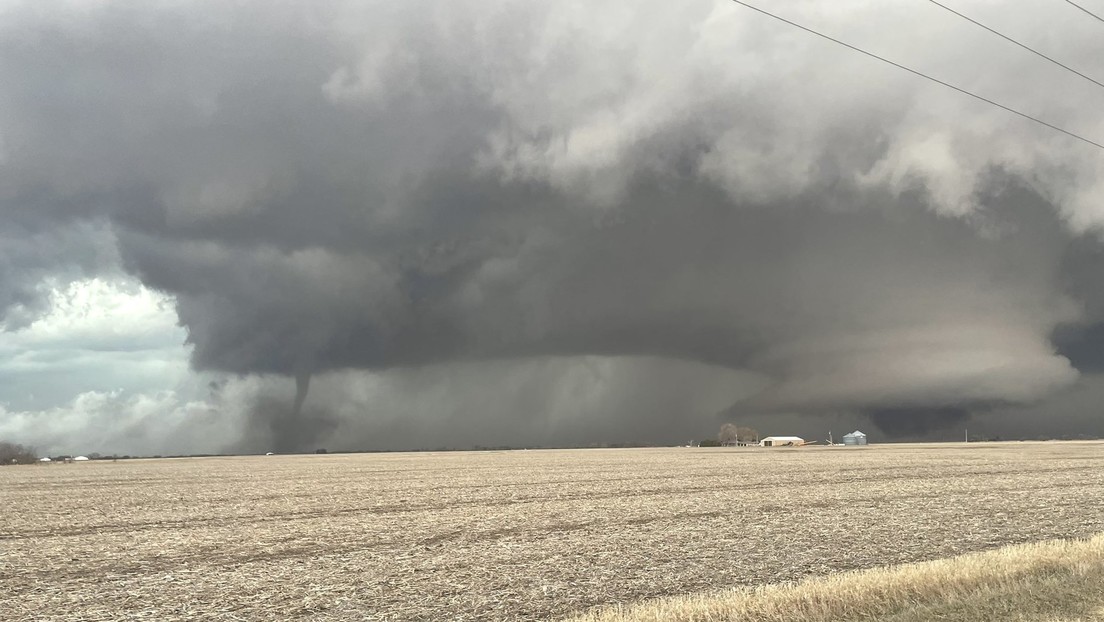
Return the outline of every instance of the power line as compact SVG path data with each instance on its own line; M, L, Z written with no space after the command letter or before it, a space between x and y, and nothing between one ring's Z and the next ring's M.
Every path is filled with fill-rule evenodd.
M1036 55L1101 87L1104 88L1104 84L1091 77L1056 60L1047 55L1042 53L973 19L935 0L928 0L929 2L998 36Z
M1104 23L1104 18L1099 15L1080 5L1070 0L1064 0L1069 4L1075 7L1096 19Z
M1037 118L1025 113L931 76L845 42L774 14L740 0L730 0L735 3L758 12L772 18L870 57L951 89L968 96L1002 109L1006 111L1091 145L1104 150L1104 144L1095 141Z

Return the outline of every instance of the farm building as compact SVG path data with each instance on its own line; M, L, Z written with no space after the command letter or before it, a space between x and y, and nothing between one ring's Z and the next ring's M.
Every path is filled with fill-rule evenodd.
M759 446L760 444L758 440L742 439L734 439L730 440L721 441L721 446L726 447L740 447Z
M843 445L866 445L868 444L866 435L860 431L857 430L848 434L843 437Z
M77 456L72 459L75 462L85 461L89 461L89 458L85 456Z
M764 447L798 446L802 445L806 442L802 438L794 436L769 436L764 438L760 441L760 445Z

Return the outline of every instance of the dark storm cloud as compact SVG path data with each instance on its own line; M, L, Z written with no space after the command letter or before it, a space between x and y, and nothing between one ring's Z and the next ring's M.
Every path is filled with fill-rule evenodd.
M941 430L953 427L959 427L970 418L971 412L966 406L931 406L929 407L906 407L874 409L865 413L878 428L889 437L921 436L934 430Z
M10 220L0 231L0 330L15 330L25 327L50 309L51 292L75 279L113 269L118 261L112 232L101 223L88 222L59 223L47 228L25 228Z
M1083 371L1090 371L1095 372L1104 371L1104 324L1099 323L1086 326L1062 326L1054 333L1054 341L1060 354L1068 358L1074 366Z
M1104 286L1104 248L1095 234L1075 237L1067 246L1063 258L1062 275L1064 286L1068 291L1075 292L1084 310L1083 321L1059 325L1051 337L1059 353L1068 358L1078 369L1088 372L1104 372Z
M786 30L774 30L728 4L701 1L628 10L617 4L448 3L113 4L72 6L7 5L0 31L3 214L19 214L32 236L108 221L123 265L147 285L173 294L199 370L299 377L299 397L277 408L264 393L250 410L252 426L282 450L320 441L338 406L322 396L304 399L311 375L404 370L427 383L443 381L417 368L554 358L584 366L585 357L654 357L752 373L765 380L761 389L734 392L729 415L871 413L885 430L922 431L980 403L1032 403L1075 382L1078 373L1050 342L1055 329L1075 332L1104 318L1090 284L1097 268L1101 164L1083 150L1012 118ZM864 27L874 16L843 5L808 15L866 45L880 46L953 78L1038 107L1064 126L1104 127L1092 106L1060 108L1042 87L1026 94L1007 85L1028 78L1086 100L1097 95L1039 65L1007 62L1006 50L946 24L943 16L893 7L879 17L913 26L917 41ZM0 287L0 308L33 308L38 271ZM1053 43L1072 56L1103 52L1098 36L1060 19L1068 35ZM21 250L0 265L82 265L80 256L36 258ZM934 51L919 43L933 31L949 43Z

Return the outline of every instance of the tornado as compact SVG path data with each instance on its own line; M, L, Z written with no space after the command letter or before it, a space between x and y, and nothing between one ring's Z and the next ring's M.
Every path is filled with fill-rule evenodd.
M312 374L308 371L300 371L295 375L296 385L296 393L292 413L292 419L297 421L300 419L303 405L309 391Z
M286 401L262 400L256 407L252 415L252 419L266 422L271 450L280 453L293 453L311 451L315 449L312 444L316 442L318 435L325 426L315 418L304 416L303 406L308 394L312 375L311 371L301 370L294 374L296 389L295 396L290 408Z

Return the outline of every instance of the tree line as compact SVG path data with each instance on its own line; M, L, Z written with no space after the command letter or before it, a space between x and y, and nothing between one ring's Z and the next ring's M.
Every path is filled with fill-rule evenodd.
M757 444L760 438L758 431L752 428L729 423L722 425L716 439L707 439L700 442L700 446L706 447L731 445L740 444Z
M30 464L37 461L37 453L35 448L26 446L12 442L0 441L0 465L21 464Z

